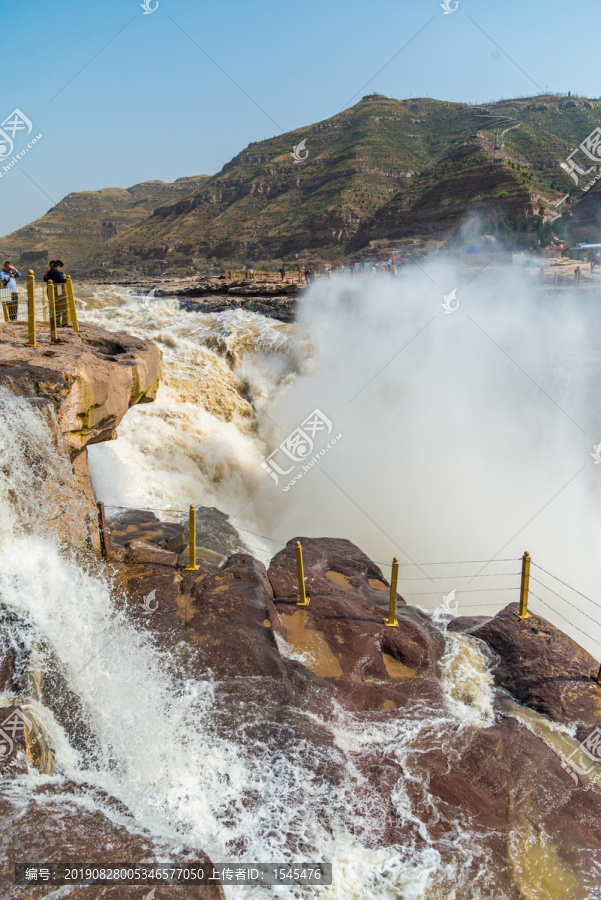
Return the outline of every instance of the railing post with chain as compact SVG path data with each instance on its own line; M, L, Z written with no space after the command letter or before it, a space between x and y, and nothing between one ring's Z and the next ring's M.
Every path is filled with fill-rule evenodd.
M302 553L302 547L300 541L296 541L295 549L296 553L297 570L299 593L299 598L297 602L297 606L305 607L309 605L309 599L306 594L304 571Z
M530 617L527 606L528 606L529 581L530 575L530 568L531 558L529 553L525 552L522 559L522 564L519 611L516 615L521 619L525 619Z
M389 607L389 616L385 623L387 627L398 627L398 622L396 618L396 601L397 591L398 575L399 561L397 557L393 558L391 580Z
M29 270L27 276L27 292L28 314L28 346L39 346L36 341L36 326L35 293L35 278L33 270Z
M51 343L59 343L57 332L54 284L50 279L47 284L49 311L49 319L51 338Z
M79 328L77 314L74 297L72 281L70 275L67 275L67 281L65 286L67 297L67 306L74 332L79 332Z
M104 503L100 501L97 503L100 543L101 555L103 560L108 561L109 559L108 539L105 516Z
M191 504L189 511L189 560L188 571L195 571L199 569L199 567L196 563L196 508L194 504Z

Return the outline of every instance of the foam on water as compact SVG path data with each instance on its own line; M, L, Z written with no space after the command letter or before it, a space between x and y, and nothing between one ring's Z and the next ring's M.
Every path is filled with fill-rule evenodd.
M132 827L130 822L99 795L98 788L123 802L133 813L137 828L147 828L160 842L166 842L174 856L183 845L205 850L215 859L240 858L260 860L332 860L337 871L335 885L322 892L326 900L372 897L376 900L444 898L443 885L457 882L474 853L467 830L458 822L448 825L459 840L452 861L443 861L400 779L392 798L400 818L414 827L421 840L410 840L402 847L375 848L381 837L380 797L373 796L354 758L369 743L401 760L409 778L420 778L411 761L427 736L446 728L451 741L457 720L423 709L369 728L338 711L334 748L328 748L297 739L247 742L246 720L254 723L269 714L268 704L251 703L225 730L221 725L224 711L215 704L215 685L211 681L181 680L171 675L171 664L129 620L124 603L99 568L80 566L70 547L59 540L44 519L63 487L59 482L41 505L20 504L25 489L39 493L40 483L17 454L10 453L0 469L0 601L13 615L12 631L22 649L36 653L43 667L45 647L57 659L68 687L79 699L93 738L89 758L71 744L55 717L36 702L29 705L51 742L57 766L56 784L64 778L88 787L72 803L99 808L115 822ZM24 400L2 396L3 421L19 422L18 440L45 449L57 470L68 473L68 462L54 449L51 431L41 412ZM318 772L330 762L346 772L341 782L330 781ZM30 780L20 779L17 789L27 791L42 778L32 773ZM289 898L305 894L282 888L272 893ZM229 896L246 896L242 889L229 889Z
M574 441L562 414L527 395L511 366L492 364L489 342L474 347L459 314L434 323L424 346L414 337L441 299L417 286L341 282L320 286L308 297L300 329L239 311L208 315L186 312L171 300L142 303L116 287L89 292L82 319L156 340L164 352L163 380L156 403L130 411L120 427L118 442L89 448L95 486L103 501L117 505L185 509L190 502L217 506L235 517L242 511L248 528L284 541L296 533L350 537L377 560L406 546L414 558L487 559L552 496L589 451L588 438ZM60 529L61 491L69 483L68 463L55 454L48 421L28 403L3 395L0 404L9 451L0 462L0 600L23 620L18 636L28 647L50 647L82 705L95 740L95 760L84 760L49 713L40 713L55 750L60 776L103 789L130 807L137 823L176 850L185 844L208 851L214 859L324 859L335 863L336 885L321 894L329 900L353 897L380 900L445 900L453 891L472 900L495 896L481 851L468 823L437 808L418 762L430 745L458 753L465 732L492 724L492 688L486 660L476 642L448 633L441 671L447 713L421 706L367 724L339 711L330 725L336 743L329 750L296 740L254 742L250 751L245 721L270 716L264 697L242 711L240 721L226 733L213 682L178 680L167 660L128 619L124 604L99 569L81 566ZM332 418L345 437L327 467L328 480L315 471L287 495L279 494L261 469L262 459L317 406ZM576 569L597 545L599 528L588 504L594 469L528 535L553 558L563 558L556 548L570 545ZM366 750L396 759L403 772L391 795L397 817L416 835L401 846L378 848L380 799L371 794L357 760ZM480 306L487 328L526 365L530 348L516 323L533 312L528 299L517 295L504 322L498 295ZM575 414L590 416L595 377L574 377L566 387L547 356L539 366L542 385ZM598 358L571 311L564 309L564 332L595 370ZM344 780L328 783L311 760L343 767ZM431 839L429 823L444 818L447 849ZM551 312L539 309L542 334L554 340ZM371 379L379 386L376 394L360 393L354 406L348 396ZM118 819L119 813L90 792L89 803ZM591 592L600 578L592 564L586 573ZM56 473L35 461L55 458ZM537 462L522 472L524 458ZM413 350L398 355L407 340ZM298 896L282 888L277 896Z
M446 650L441 660L441 684L451 711L462 723L479 728L486 728L494 723L494 679L485 654L475 639L460 633L446 633Z
M186 509L190 503L218 506L235 517L257 490L265 475L261 467L265 452L257 433L257 418L275 394L293 379L308 357L306 342L296 340L293 328L257 315L235 311L208 315L182 311L177 300L155 300L144 307L144 297L137 297L126 291L121 292L98 290L88 303L102 308L84 312L82 318L112 329L126 331L157 341L163 353L163 372L157 400L149 406L131 410L119 430L119 441L114 445L96 445L89 450L91 468L97 491L106 504L136 507Z
M211 315L182 310L177 300L146 300L115 288L89 289L84 319L157 340L164 352L163 380L157 403L129 412L114 443L90 448L94 486L105 502L124 505L186 508L191 501L217 506L251 530L272 538L271 553L296 534L345 536L383 564L397 554L401 561L399 591L408 600L434 610L446 592L456 589L461 614L493 614L519 596L519 560L526 547L535 561L593 599L601 587L597 549L601 536L596 500L601 470L590 457L593 446L601 440L601 421L596 400L601 382L600 335L596 305L587 294L540 296L521 275L511 272L483 273L459 289L460 308L451 316L441 310L442 292L465 282L464 272L440 264L396 279L335 278L317 283L301 302L299 324L287 325L240 310ZM286 493L263 470L260 464L316 407L323 411L343 438ZM594 655L601 655L601 619L594 605L538 572L531 583L531 608L565 630ZM414 560L491 560L496 557L513 561L471 566L415 570ZM410 580L417 574L446 577L430 583Z

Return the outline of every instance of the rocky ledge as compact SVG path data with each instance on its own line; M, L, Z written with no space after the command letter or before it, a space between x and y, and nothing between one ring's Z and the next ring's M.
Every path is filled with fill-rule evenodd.
M82 324L78 333L67 327L59 330L60 344L51 344L47 333L38 336L39 346L31 347L26 344L27 337L24 325L18 324L4 329L0 336L0 382L9 385L15 393L50 400L55 407L61 432L71 450L79 451L89 444L110 440L126 412L134 404L149 402L155 399L159 381L161 360L159 348L152 343L121 333L113 333L91 324Z
M127 287L136 289L153 290L156 297L177 297L185 310L201 312L220 312L225 310L236 309L259 313L286 323L294 321L298 302L302 299L304 285L276 281L260 281L252 279L240 279L228 280L224 276L199 278L195 277L169 277L128 282Z
M111 521L113 565L132 619L149 634L166 659L175 660L180 680L211 678L216 688L216 711L213 724L217 734L230 735L234 714L237 731L246 734L247 746L293 753L302 745L308 777L317 774L332 791L347 780L350 766L357 776L357 802L371 808L372 839L382 846L415 840L414 825L395 806L395 791L402 790L415 813L428 822L428 837L446 858L449 821L461 820L487 854L496 894L515 900L528 895L540 875L515 837L538 846L541 860L553 865L558 878L574 886L574 896L584 900L586 893L577 889L595 880L594 857L601 846L601 778L581 772L579 779L565 761L577 746L574 739L555 733L548 719L556 718L588 734L601 720L596 710L601 690L590 678L595 662L544 619L517 620L514 603L489 620L474 624L473 636L446 635L424 614L397 598L397 629L385 626L390 586L379 567L349 540L301 537L309 607L299 608L294 538L266 568L243 549L226 550L225 544L236 539L236 530L218 510L197 509L198 570L188 571L186 523L162 524L149 513L127 513ZM468 657L465 675L448 658L449 640L458 652L481 652L499 681L514 697L501 691L493 701L490 720L466 730L448 715L450 698L464 705L466 717L479 701L478 671ZM386 752L368 736L387 728L400 739L426 719L430 720L411 759L398 751L392 736ZM334 735L350 721L367 739L342 755ZM562 714L558 710L557 690L562 696ZM540 702L545 693L556 702Z

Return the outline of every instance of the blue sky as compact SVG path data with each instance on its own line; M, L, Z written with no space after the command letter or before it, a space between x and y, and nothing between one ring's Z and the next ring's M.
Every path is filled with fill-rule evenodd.
M33 122L32 136L15 135L15 152L39 133L44 136L5 173L0 163L0 234L5 234L37 218L69 192L115 186L126 187L150 179L169 181L181 176L216 172L248 143L324 119L373 90L394 98L429 97L473 103L550 91L600 97L598 4L588 0L565 3L558 0L460 0L456 11L445 16L438 0L381 0L375 3L334 0L254 0L253 4L232 0L220 5L189 0L160 0L155 12L145 15L138 0L53 0L23 0L5 12L0 123L17 107Z

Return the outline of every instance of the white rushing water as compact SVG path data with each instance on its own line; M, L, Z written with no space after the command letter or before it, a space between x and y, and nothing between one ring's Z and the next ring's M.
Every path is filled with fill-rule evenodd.
M575 297L545 305L516 280L458 290L461 307L446 317L439 304L460 274L432 269L433 287L421 275L390 281L343 279L316 285L294 326L239 311L208 315L182 311L175 299L142 303L128 291L110 288L87 289L82 319L158 341L165 358L158 401L129 411L114 442L90 450L95 489L106 504L184 511L190 502L218 506L242 525L247 542L266 558L295 534L347 536L378 561L401 556L401 593L432 610L454 588L455 613L492 612L516 597L518 562L489 564L478 582L469 581L478 567L460 560L518 559L527 546L536 561L596 600L601 571L595 554L600 530L595 503L601 472L591 455L598 427L599 341L594 309ZM297 738L250 743L246 738L247 721L271 722L269 698L258 694L226 732L214 682L182 679L127 614L123 600L97 568L83 565L73 550L61 502L72 478L65 458L52 452L52 417L41 408L3 392L0 398L0 602L14 614L20 644L55 659L82 707L91 737L85 756L47 709L35 707L57 757L57 781L90 786L86 802L130 828L132 824L94 789L100 788L132 810L136 828L146 828L175 855L184 846L206 851L216 860L327 860L335 865L335 885L319 894L328 900L440 900L496 896L470 823L437 808L419 767L420 755L433 745L453 756L461 752L463 735L494 721L492 681L485 658L475 641L449 633L441 671L447 713L421 705L366 722L335 710L326 712L331 746ZM264 460L318 408L340 438L286 493L262 467ZM404 771L391 793L396 815L413 836L401 845L382 846L380 801L362 775L358 759L372 749L377 758L393 758ZM534 606L596 654L601 636L584 613L596 616L596 606L558 586L561 598L532 585L552 608ZM444 822L445 842L431 838L429 821ZM317 762L345 773L341 779L323 777ZM413 566L424 560L452 562L454 567ZM250 896L250 889L228 888L228 896ZM324 435L315 433L315 452L324 450ZM276 896L298 896L282 887Z
M107 504L186 509L190 502L217 506L253 533L244 537L264 560L295 535L348 537L386 568L395 554L401 559L400 591L409 601L434 611L452 589L460 614L493 614L518 596L521 555L528 549L534 562L566 584L533 567L531 607L571 635L597 658L601 656L601 583L599 498L601 469L592 453L601 439L601 411L597 399L601 385L601 330L594 296L567 293L538 295L520 273L485 271L471 281L448 264L396 278L336 278L318 283L303 302L297 326L237 310L210 315L181 310L177 301L137 298L118 288L88 289L84 319L156 340L164 352L163 382L156 403L130 411L114 443L90 448L91 467L97 492ZM296 462L276 448L318 409L332 424L331 434L314 434L314 452ZM288 476L269 477L262 465L274 450L274 461ZM459 308L447 315L441 301L456 286ZM415 565L424 562L446 562L444 566Z
M52 448L51 417L36 406L3 390L0 394L0 427L5 449L0 472L0 604L13 615L10 631L22 652L34 652L42 668L55 658L69 689L78 697L90 735L85 750L74 745L49 710L36 701L32 707L55 752L57 775L30 775L11 789L26 793L43 780L86 786L77 801L130 828L132 823L96 790L121 800L133 814L137 828L146 828L174 857L183 846L205 850L216 860L297 861L301 859L332 861L336 872L335 884L319 893L326 900L373 897L379 900L443 900L464 883L470 866L469 898L488 897L486 862L466 824L453 814L448 820L446 845L454 849L445 859L416 810L405 781L420 785L419 756L429 741L451 745L465 727L486 727L488 716L465 715L466 706L449 691L449 713L444 715L421 704L412 710L390 711L385 721L365 723L333 709L332 746L313 744L305 738L248 742L245 736L246 721L269 720L269 706L251 702L224 731L214 682L176 679L169 661L129 619L122 600L96 564L81 564L54 513L62 492L74 489L67 459ZM416 832L403 846L380 847L380 798L372 792L354 759L368 747L399 762L405 774L392 791L396 815ZM485 706L490 684L484 659L476 649L466 661L473 684L468 706ZM229 897L261 896L261 888L227 888ZM448 654L453 680L464 680L456 651ZM312 896L311 892L278 887L271 895L283 897ZM345 777L331 780L320 773L318 763L337 767ZM422 802L432 807L426 783L420 786Z

